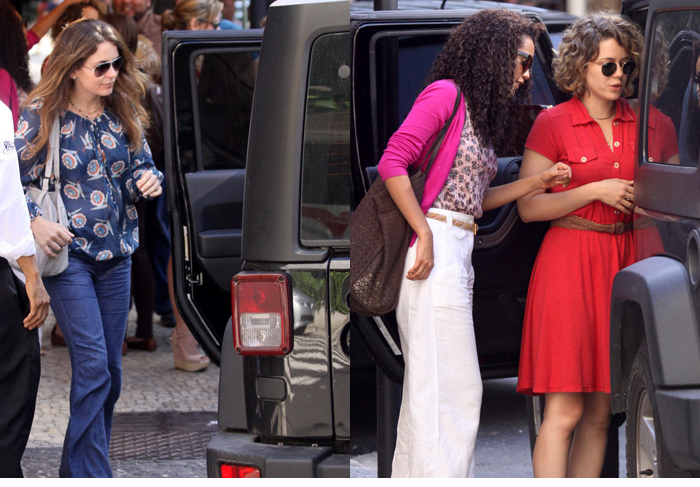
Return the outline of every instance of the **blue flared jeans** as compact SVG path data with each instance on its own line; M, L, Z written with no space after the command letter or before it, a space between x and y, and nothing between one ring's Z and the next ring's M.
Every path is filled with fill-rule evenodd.
M71 253L68 268L58 276L44 278L45 286L51 298L51 306L63 333L69 353L72 371L70 397L70 418L64 441L61 463L59 473L60 477L113 477L108 458L114 407L121 391L121 351L126 329L130 303L130 285L131 257L99 262L79 257Z

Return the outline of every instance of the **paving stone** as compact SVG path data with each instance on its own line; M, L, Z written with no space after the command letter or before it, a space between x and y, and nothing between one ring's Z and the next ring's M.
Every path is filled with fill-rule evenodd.
M188 373L174 368L169 340L172 329L159 326L154 315L154 334L158 347L154 353L132 350L122 357L123 367L122 391L115 410L115 439L119 437L119 421L133 413L150 413L152 418L171 417L170 427L159 433L162 439L152 433L142 433L145 439L150 434L149 441L162 445L169 438L176 443L181 433L171 419L186 411L194 421L197 413L203 414L208 418L214 418L217 409L219 369L214 364L203 372ZM69 417L69 402L71 366L66 347L52 347L49 336L55 320L51 315L42 328L43 341L42 372L34 421L27 448L22 462L25 476L38 478L57 477L63 440ZM203 450L196 455L182 450L180 455L182 459L157 460L127 459L123 456L110 460L115 477L131 478L146 477L206 477L206 462ZM194 436L193 444L204 445L212 433L200 430ZM135 311L130 314L127 337L135 333ZM196 420L197 427L201 429L201 422Z

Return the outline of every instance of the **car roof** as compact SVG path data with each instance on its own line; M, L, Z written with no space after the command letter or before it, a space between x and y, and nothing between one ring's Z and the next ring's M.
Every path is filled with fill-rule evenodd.
M458 9L479 10L489 8L503 8L521 11L524 13L533 13L538 15L546 24L551 23L572 23L576 18L576 16L563 12L550 10L542 8L515 4L491 1L467 0L446 0L443 7L443 0L398 0L398 11L423 10L453 10ZM371 0L359 0L350 4L351 14L374 12L374 2ZM383 11L384 14L389 11Z

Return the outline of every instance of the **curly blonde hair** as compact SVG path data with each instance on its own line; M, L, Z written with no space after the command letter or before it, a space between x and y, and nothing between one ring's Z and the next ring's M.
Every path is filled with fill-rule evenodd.
M585 65L597 59L599 52L599 45L601 41L608 39L614 39L629 53L629 59L637 64L635 71L629 75L622 96L629 96L634 90L631 80L638 76L643 44L643 37L638 27L627 18L609 11L601 11L591 13L579 18L564 32L560 46L553 62L554 78L559 88L580 98L587 92L584 71Z

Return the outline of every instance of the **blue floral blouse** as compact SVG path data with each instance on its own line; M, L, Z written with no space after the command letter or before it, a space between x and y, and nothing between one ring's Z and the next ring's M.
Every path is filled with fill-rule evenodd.
M139 238L138 217L134 202L144 197L135 185L146 170L156 174L162 183L163 176L154 166L150 149L144 139L142 148L137 154L128 144L125 130L117 117L107 109L98 117L92 121L65 109L60 115L60 174L62 198L70 221L70 230L75 235L69 251L101 261L131 255L138 246ZM40 185L46 163L47 147L42 148L38 153L34 153L32 142L39 133L41 101L35 101L26 108L20 118L15 136L15 144L20 165L20 173L31 219L42 214L39 208L31 199L25 188L31 184Z

